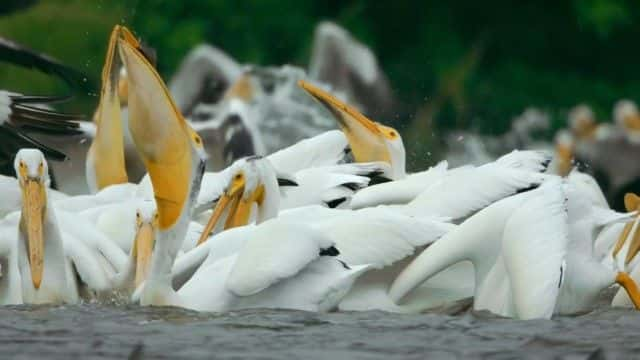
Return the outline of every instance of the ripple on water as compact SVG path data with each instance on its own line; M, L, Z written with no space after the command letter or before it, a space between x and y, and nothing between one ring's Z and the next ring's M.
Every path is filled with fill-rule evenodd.
M234 358L277 359L281 358L332 359L354 358L369 359L474 358L537 358L546 357L587 359L626 358L636 356L640 348L635 342L640 331L640 313L631 310L613 309L604 306L584 315L546 320L518 321L497 317L485 312L462 311L449 312L442 310L419 315L393 314L375 311L320 314L300 311L272 310L235 311L224 314L195 312L176 308L154 308L125 305L82 304L71 306L9 306L0 308L0 348L3 358L18 356L66 359L71 357L103 359L184 358Z

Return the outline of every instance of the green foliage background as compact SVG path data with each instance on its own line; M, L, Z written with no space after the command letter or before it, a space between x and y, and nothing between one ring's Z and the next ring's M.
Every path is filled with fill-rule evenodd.
M399 119L377 119L384 122L392 121L404 131L407 140L417 142L428 132L454 128L473 128L485 133L500 133L508 129L511 118L530 105L541 107L553 113L554 127L563 126L567 109L580 101L593 105L601 120L608 119L614 101L625 96L638 101L640 92L640 70L637 65L640 51L636 40L640 38L640 2L635 0L506 1L498 0L445 2L434 0L408 1L327 0L309 1L249 0L242 1L162 0L115 1L98 0L41 0L30 8L0 18L0 35L48 53L81 69L97 84L109 33L114 23L124 23L158 51L160 72L168 79L184 55L196 44L206 41L218 46L243 63L307 65L314 26L321 20L332 20L345 27L375 51L405 109ZM63 90L63 85L54 83L44 76L0 64L0 87L42 93ZM96 101L95 94L81 96L67 107L90 113Z

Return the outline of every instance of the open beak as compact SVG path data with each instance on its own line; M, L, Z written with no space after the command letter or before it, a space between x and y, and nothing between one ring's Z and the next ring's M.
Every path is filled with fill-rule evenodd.
M626 273L621 272L616 275L616 282L625 289L636 309L639 310L640 308L640 292L637 285L633 279Z
M240 205L244 191L245 185L245 181L243 177L239 177L234 179L228 190L220 197L214 210L198 241L197 245L204 243L215 228L226 209L228 209L226 221L224 227L226 229L247 224L239 224L241 218L246 218L248 223L249 214L244 214L240 212L250 212L250 207L243 206L240 210Z
M128 182L128 177L126 172L124 150L124 142L121 113L121 87L126 87L126 82L121 84L120 80L123 64L117 52L118 38L132 36L128 31L124 31L122 26L116 25L111 34L104 65L102 72L102 86L99 104L94 117L97 130L90 150L94 158L97 187L101 189L110 185Z
M136 260L135 285L136 289L147 277L151 256L155 241L155 231L153 225L147 223L139 225L133 246L133 254Z
M127 69L128 85L129 126L134 142L152 181L159 219L159 230L165 230L175 225L182 214L189 198L193 161L191 136L189 126L179 112L161 78L152 65L145 57L137 42L128 32L124 32L123 38L118 39L120 55Z
M353 107L342 102L335 97L323 90L301 79L297 84L319 102L327 108L337 120L339 126L347 138L356 161L363 162L384 161L391 164L391 155L389 151L383 134L376 123L366 117Z
M27 248L32 280L34 287L38 290L42 281L44 262L44 240L43 227L46 210L46 191L43 182L38 179L33 179L27 178L24 182L22 187L23 199L23 206L20 224L23 232L26 232L27 238Z

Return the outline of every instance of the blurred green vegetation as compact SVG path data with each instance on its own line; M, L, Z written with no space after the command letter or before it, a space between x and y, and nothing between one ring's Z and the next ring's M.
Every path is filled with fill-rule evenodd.
M640 36L640 2L633 0L506 1L502 0L441 2L433 0L409 1L326 0L310 1L247 0L243 1L201 0L170 1L166 0L111 1L103 0L42 0L30 8L0 18L0 34L40 51L46 52L86 72L89 77L98 80L109 33L114 23L124 23L158 51L160 72L168 79L184 55L198 43L207 42L220 47L241 62L267 65L289 63L305 66L308 62L314 27L321 20L332 20L345 27L376 53L406 111L400 119L377 119L384 122L392 121L413 136L405 136L410 143L419 142L431 129L472 128L485 133L501 133L507 129L512 118L528 106L538 106L552 113L555 128L564 126L567 109L582 101L593 106L600 119L608 120L614 102L622 97L640 100L640 72L636 60L640 54L636 41ZM0 69L0 87L39 93L61 91L65 87L45 77L1 64ZM86 94L67 106L90 114L97 98Z

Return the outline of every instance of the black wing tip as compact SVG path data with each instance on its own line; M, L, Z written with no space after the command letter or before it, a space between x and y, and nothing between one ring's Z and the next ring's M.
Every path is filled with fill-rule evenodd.
M356 191L362 188L363 187L361 184L353 182L349 182L345 183L342 183L340 186L344 187L352 191Z
M285 187L287 186L296 187L300 185L296 182L290 179L284 178L277 178L278 186Z
M345 197L341 197L339 198L330 200L325 202L326 205L330 208L335 208L346 201L348 199Z
M539 183L533 183L528 186L523 188L519 188L516 192L516 194L519 194L527 192L533 190L537 189L541 184Z
M339 255L340 253L338 249L334 246L331 246L331 247L323 249L320 249L319 255L322 256L329 256L334 257Z
M381 174L376 174L378 175L370 176L369 175L370 180L369 182L369 186L390 182L394 181L393 180Z

